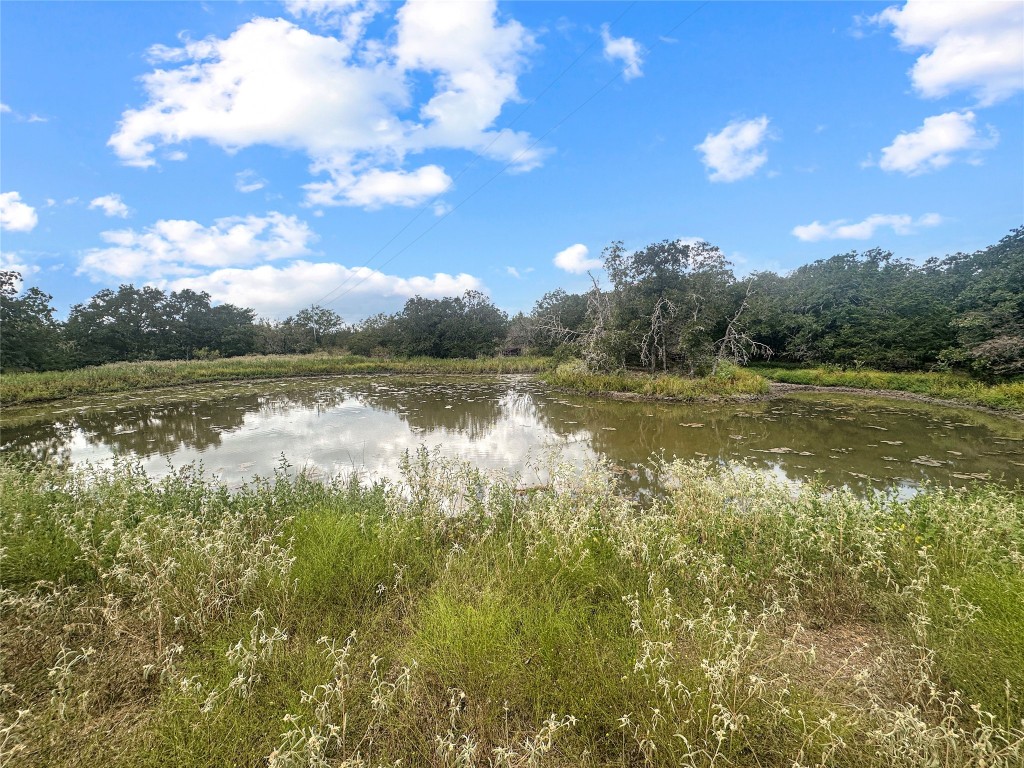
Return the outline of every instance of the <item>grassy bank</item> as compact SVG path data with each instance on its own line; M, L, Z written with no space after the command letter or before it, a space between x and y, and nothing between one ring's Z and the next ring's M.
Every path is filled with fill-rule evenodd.
M187 470L157 483L134 469L62 471L0 464L2 567L0 571L0 763L13 766L585 766L1019 766L1024 758L1024 619L1018 598L1024 588L1024 495L994 486L928 492L905 504L813 488L794 491L760 474L678 462L659 467L672 493L641 512L601 471L553 466L550 486L535 491L421 454L406 462L403 486L330 485L282 476L229 493Z
M197 383L297 376L340 374L403 373L411 374L428 373L447 374L530 373L549 369L552 364L549 358L531 357L501 357L477 359L435 359L431 358L385 359L315 354L297 355L252 356L203 361L160 361L111 364L68 371L35 373L5 373L0 379L0 405L12 405L55 400L76 396L148 389Z
M605 374L588 372L581 364L571 362L560 365L554 370L541 374L541 380L552 386L571 391L589 394L622 394L682 401L714 400L720 398L742 398L767 394L770 389L768 381L760 375L733 365L723 365L717 374L705 377L695 378L671 374L652 374L636 372L621 372Z
M893 373L871 370L840 370L828 368L789 368L758 365L751 370L772 381L786 383L827 387L848 387L872 390L887 390L905 392L923 396L998 409L1024 412L1024 381L988 385L966 376L952 373Z

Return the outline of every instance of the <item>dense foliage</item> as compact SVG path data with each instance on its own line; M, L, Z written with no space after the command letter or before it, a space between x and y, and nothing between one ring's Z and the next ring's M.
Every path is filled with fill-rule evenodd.
M426 356L448 358L530 353L579 356L592 372L640 368L696 375L715 371L723 360L742 364L759 357L778 362L902 371L953 368L991 379L1024 375L1024 226L988 248L972 254L959 253L918 265L878 249L840 254L801 267L786 276L764 271L739 280L721 250L705 242L663 241L632 252L615 242L602 253L610 285L580 295L557 290L540 297L531 313L510 318L478 291L440 299L413 297L399 313L375 315L348 327L334 310L315 305L279 322L255 319L255 311L227 304L212 306L209 294L126 285L98 292L89 302L73 306L66 322L57 322L50 296L33 287L19 293L20 275L0 272L1 364L2 370L57 370L118 361L184 359L251 354L297 354L331 347L366 356Z
M604 251L604 262L611 286L603 291L596 283L588 296L551 292L538 301L532 315L537 346L550 350L560 344L587 361L594 370L638 367L696 373L714 369L721 359L744 363L758 356L778 362L903 370L956 368L989 378L1024 374L1024 228L1018 228L990 248L971 254L958 254L916 265L879 249L841 254L800 267L788 276L764 271L738 281L720 250L708 244L665 241L628 254L618 242Z

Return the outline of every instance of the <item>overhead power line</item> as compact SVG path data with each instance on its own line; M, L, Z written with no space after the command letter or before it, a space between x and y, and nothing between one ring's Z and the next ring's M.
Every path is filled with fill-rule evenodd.
M386 266L428 234L510 168L548 136L555 131L623 76L629 68L628 64L592 93L495 173L487 179L457 204L436 219L432 224L379 265L377 271ZM710 4L710 0L706 0L669 29L658 36L658 42L651 47L651 52L664 45L667 39L702 9ZM367 264L379 254L419 217L426 208L434 204L444 192L441 192L435 199L423 206L405 226L368 260ZM333 304L345 297L369 279L373 272L362 277L326 303ZM516 119L517 121L537 100L548 89L585 55L586 49L550 84L546 87ZM459 175L472 166L481 155L478 154L474 159ZM346 284L345 281L326 295L329 296ZM618 18L622 17L635 3L629 6Z

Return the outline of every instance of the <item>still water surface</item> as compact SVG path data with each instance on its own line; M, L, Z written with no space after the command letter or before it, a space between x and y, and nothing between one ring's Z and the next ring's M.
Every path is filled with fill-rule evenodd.
M611 463L628 484L647 485L643 468L652 454L746 462L795 481L817 476L832 485L846 484L860 491L891 486L906 494L926 482L961 485L977 479L1024 483L1024 423L965 409L840 394L796 393L758 402L696 405L595 399L553 391L530 377L356 377L348 376L220 384L105 396L7 411L4 418L0 449L74 461L109 461L115 456L135 457L155 477L189 462L198 462L229 485L272 472L284 456L292 465L331 475L357 470L369 477L396 477L400 456L421 446L489 468L519 472L524 486L544 482L544 460L553 450L579 464L599 457Z

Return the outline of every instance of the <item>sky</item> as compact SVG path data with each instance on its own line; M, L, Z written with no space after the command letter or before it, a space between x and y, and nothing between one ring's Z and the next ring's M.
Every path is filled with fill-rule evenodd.
M602 277L600 251L616 240L633 249L661 240L703 239L723 249L739 276L762 270L783 272L837 253L881 247L913 261L984 248L1024 223L1024 3L911 0L905 3L815 2L379 2L375 0L256 2L4 2L0 12L0 262L51 295L60 316L101 289L127 283L203 291L276 320L317 303L354 322L373 313L397 311L411 295L438 297L479 289L507 312L527 311L550 290L583 291Z

